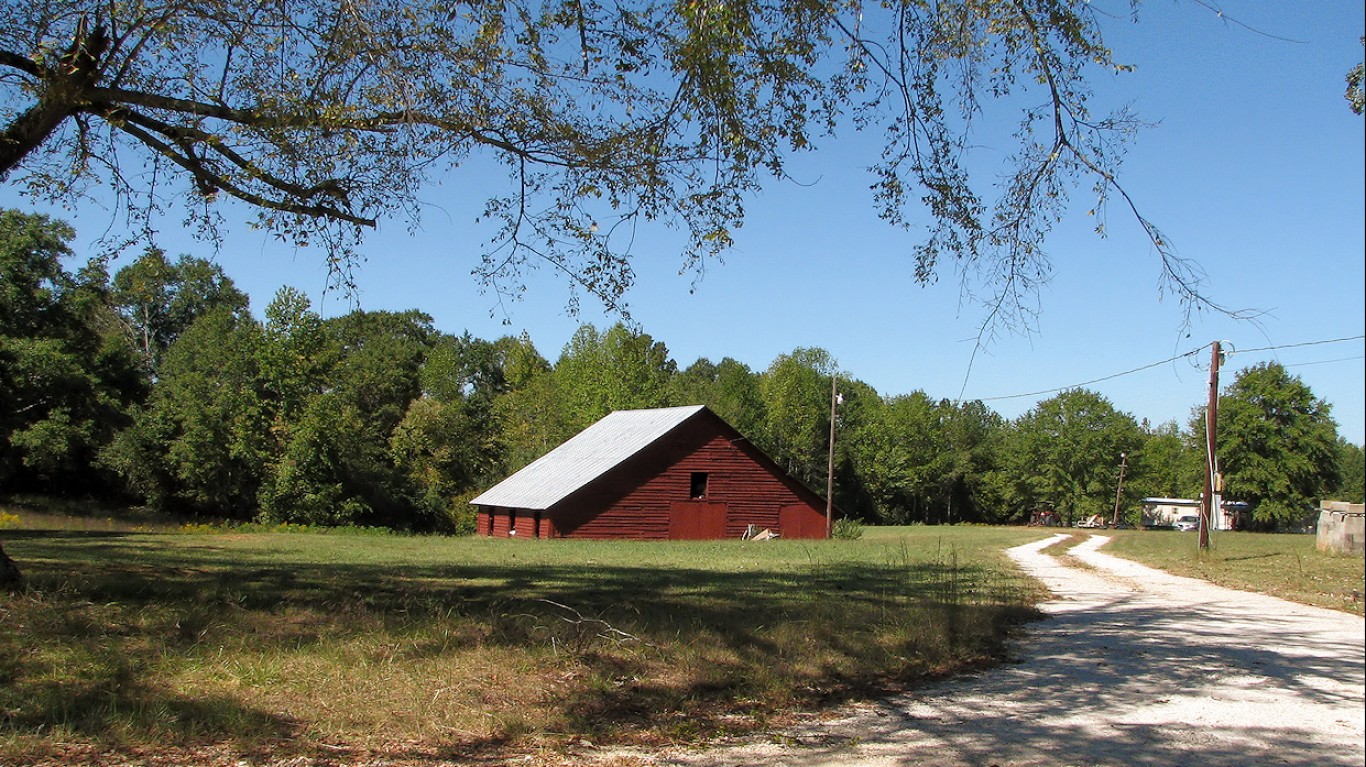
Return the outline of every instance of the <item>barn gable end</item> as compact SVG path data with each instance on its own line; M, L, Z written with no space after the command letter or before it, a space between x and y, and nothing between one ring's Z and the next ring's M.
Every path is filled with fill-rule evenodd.
M615 412L473 501L479 509L479 533L501 537L516 528L516 536L651 539L741 537L750 525L773 530L786 537L824 538L824 499L787 474L726 422L704 407ZM608 445L630 444L632 431L645 423L657 431L644 444L632 445L607 464L592 453ZM576 473L588 463L594 465L592 477ZM556 466L566 467L567 476L555 476ZM540 519L540 527L532 527L530 519Z

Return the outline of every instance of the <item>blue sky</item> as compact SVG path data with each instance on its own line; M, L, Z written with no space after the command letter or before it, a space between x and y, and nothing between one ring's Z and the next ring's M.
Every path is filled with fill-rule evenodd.
M910 253L920 233L891 228L876 218L863 169L871 158L867 144L850 131L791 163L792 182L775 182L747 204L749 218L723 263L712 263L691 292L667 232L645 232L637 241L638 284L628 296L634 319L684 366L701 357L738 359L758 371L794 347L823 347L844 370L889 396L922 389L935 398L981 398L1004 416L1015 418L1054 391L1171 359L1219 339L1232 349L1222 375L1225 386L1245 366L1277 359L1332 405L1342 436L1361 445L1365 440L1363 340L1366 240L1363 118L1351 113L1343 97L1345 72L1362 59L1363 7L1360 0L1224 1L1222 19L1210 5L1186 0L1144 4L1137 24L1119 18L1106 22L1107 44L1137 71L1097 82L1096 106L1129 104L1152 125L1137 137L1124 161L1123 182L1144 211L1207 276L1209 297L1224 305L1264 312L1256 323L1206 313L1184 327L1180 304L1159 294L1157 256L1134 224L1112 205L1107 239L1093 234L1088 186L1075 192L1078 214L1059 225L1047 243L1055 276L1039 295L1039 316L1032 332L999 336L973 356L983 309L963 299L957 276L949 269L929 288L913 283ZM532 275L523 301L501 304L470 277L479 245L495 233L476 223L481 201L465 192L490 182L474 162L426 190L420 231L386 220L366 243L367 260L358 273L362 309L425 310L441 330L489 338L524 331L552 361L580 323L614 323L586 298L578 318L567 314L567 288L548 270ZM328 291L320 253L293 249L238 226L215 258L261 310L281 284L302 289L328 315L351 309L350 298ZM1185 422L1207 391L1207 352L1089 385L1140 420ZM105 230L108 215L91 205L74 214L55 212L79 228L78 252ZM161 243L169 252L210 255L209 246L196 243L164 223ZM987 125L980 136L980 160L990 164L1010 151ZM0 205L33 209L7 190L0 190ZM1126 10L1127 2L1096 0L1096 6ZM1352 337L1356 340L1299 346L1305 343Z

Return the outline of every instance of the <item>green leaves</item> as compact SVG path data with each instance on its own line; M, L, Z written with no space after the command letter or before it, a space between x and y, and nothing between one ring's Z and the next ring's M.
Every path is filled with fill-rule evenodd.
M134 360L119 338L109 338L118 328L101 296L102 285L92 284L85 278L103 274L99 268L85 270L74 278L61 267L61 259L71 255L66 243L75 235L68 225L47 218L0 210L0 482L32 487L60 487L70 490L98 487L101 477L89 470L92 459L125 421L124 408L141 394L141 380L132 372Z
M112 301L128 326L134 346L138 349L150 374L155 376L165 351L199 316L214 308L222 306L239 313L246 312L248 299L223 272L219 266L203 259L182 255L173 265L160 249L150 248L143 256L114 274Z
M760 444L790 473L812 486L822 486L826 477L832 376L838 371L834 361L826 350L818 348L798 348L789 353L780 355L772 362L760 380L760 388L765 404L765 421Z
M827 350L797 347L758 373L734 359L699 360L680 372L665 344L630 326L581 327L552 366L525 335L488 340L439 333L423 312L356 312L324 320L299 290L281 289L258 322L225 274L205 261L182 255L174 264L152 251L110 280L102 262L93 260L73 276L63 270L71 229L44 217L0 210L0 451L0 479L7 487L109 493L115 472L128 492L161 509L314 524L363 524L434 530L462 529L470 495L535 459L612 409L707 404L799 479L819 489L828 477L831 378L840 373L835 459L836 500L844 514L885 522L1021 521L1048 505L1073 518L1113 509L1119 454L1127 453L1126 498L1197 494L1203 451L1199 418L1186 433L1173 424L1141 428L1098 393L1082 390L1062 392L1009 423L981 402L934 401L922 392L888 398L839 370ZM1361 447L1339 443L1329 407L1276 364L1244 370L1223 397L1219 451L1230 499L1252 501L1266 526L1293 523L1323 492L1361 498ZM159 354L153 378L134 354Z
M568 343L554 369L565 414L576 432L615 410L657 407L667 404L669 381L676 371L676 365L669 355L667 348L647 334L634 331L619 323L601 333L592 325L581 326Z
M1021 502L1026 509L1046 505L1054 507L1067 523L1095 514L1113 511L1120 453L1133 453L1144 445L1143 436L1132 416L1118 411L1101 395L1083 388L1064 392L1044 401L1019 418L1006 448L1006 468L1024 480Z
M1091 5L1080 0L915 2L703 0L603 3L587 0L445 2L392 0L339 4L326 1L140 0L111 8L85 0L5 4L0 17L0 173L35 196L73 205L86 189L108 186L130 220L145 220L174 200L208 239L221 237L222 200L233 199L255 213L255 223L288 243L317 246L344 285L363 238L382 217L417 215L426 183L475 155L491 156L507 170L504 182L492 184L485 216L496 230L476 258L475 275L499 293L521 294L526 271L544 263L562 272L574 306L582 292L621 312L634 279L634 228L649 221L680 231L680 270L696 274L732 245L750 194L785 177L787 162L841 128L862 132L881 154L871 171L875 209L892 224L927 229L930 235L906 247L907 273L931 282L946 258L962 266L996 316L1022 323L1020 305L1048 274L1041 243L1079 180L1118 194L1117 158L1133 122L1089 114L1087 76L1121 70L1103 44ZM969 134L989 99L1044 105L1022 112L1017 147L998 201L982 199L969 172ZM1183 300L1200 305L1199 287L1162 239L1152 236L1172 288ZM79 79L59 62L100 43L104 55L80 57Z
M1217 432L1221 467L1225 475L1226 497L1251 502L1255 522L1268 525L1297 523L1311 513L1324 492L1339 482L1339 455L1336 432L1330 405L1315 397L1309 387L1277 363L1263 363L1242 370L1220 398Z
M1001 418L980 403L955 403L932 400L922 391L875 402L848 438L862 490L870 496L878 521L891 524L922 522L951 523L966 520L1000 520L1008 518L1008 511L1000 507L991 484L997 465L997 448L1004 435L1005 425Z

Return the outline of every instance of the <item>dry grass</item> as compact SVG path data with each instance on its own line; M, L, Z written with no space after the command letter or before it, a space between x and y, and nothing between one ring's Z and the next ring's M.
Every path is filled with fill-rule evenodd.
M410 748L471 755L531 743L552 746L576 739L644 743L677 742L761 725L783 712L990 662L999 656L1008 627L1031 616L1038 584L1019 578L999 550L1038 537L1038 531L961 528L874 529L860 541L804 542L619 543L326 535L153 533L48 528L6 530L6 548L25 570L30 589L0 601L0 754L41 754L77 744L112 750L212 744L245 753L267 744L293 750Z

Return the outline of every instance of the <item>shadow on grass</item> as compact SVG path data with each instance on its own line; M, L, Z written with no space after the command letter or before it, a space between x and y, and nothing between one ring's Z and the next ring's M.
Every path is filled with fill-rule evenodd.
M73 738L107 742L157 740L180 742L205 739L249 743L292 736L299 730L298 723L287 717L261 710L231 697L215 695L183 696L152 679L147 664L110 647L108 652L85 652L78 668L49 669L37 679L27 678L13 658L4 659L7 691L4 710L0 712L0 731L18 734L57 732ZM42 666L42 661L30 661L34 666Z
M404 646L402 660L437 658L469 647L540 648L537 663L572 669L581 681L562 690L550 704L554 721L527 725L611 736L647 729L683 737L722 730L733 715L766 711L774 702L807 703L888 687L1002 656L1007 628L1037 614L1024 605L1023 582L979 566L937 562L819 563L736 572L698 567L523 562L383 565L308 561L277 550L170 546L152 536L99 532L11 532L7 540L51 614L8 649L7 676L22 682L25 700L3 700L3 731L33 734L61 726L95 740L117 740L121 731L174 741L289 738L302 724L239 701L181 695L142 681L153 659L199 656L223 645L305 648L368 632L385 636L376 644ZM88 669L86 680L30 674L16 658L42 644L55 645ZM108 655L149 658L127 668ZM500 746L504 733L469 747Z
M1252 554L1237 556L1223 556L1222 560L1227 562L1244 561L1273 558L1284 557L1284 553L1274 552L1267 552L1269 553Z

